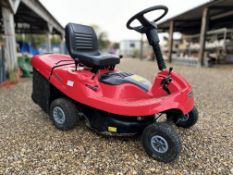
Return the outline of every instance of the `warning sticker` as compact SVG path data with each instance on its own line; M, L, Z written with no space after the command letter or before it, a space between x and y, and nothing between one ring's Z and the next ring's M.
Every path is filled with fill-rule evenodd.
M67 86L73 87L74 83L74 81L68 80L67 82Z

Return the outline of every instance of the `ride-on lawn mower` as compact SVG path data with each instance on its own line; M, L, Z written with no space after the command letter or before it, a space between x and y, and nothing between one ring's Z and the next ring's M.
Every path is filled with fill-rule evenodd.
M197 110L194 106L194 99L191 87L186 80L172 70L172 68L167 69L159 45L159 40L155 23L167 14L168 8L164 6L154 6L138 13L131 18L127 24L128 29L134 30L147 36L148 41L154 50L159 70L153 84L140 76L131 73L118 71L115 66L120 63L120 56L100 53L98 49L98 43L95 31L91 27L79 24L70 23L65 27L66 37L66 44L70 56L58 54L47 54L35 56L32 60L33 69L33 89L32 98L45 112L49 113L51 119L57 129L64 130L68 130L74 128L81 118L85 119L86 125L98 133L105 135L124 136L141 135L142 144L145 150L150 156L159 161L166 162L170 162L176 159L181 150L181 143L179 138L175 131L169 123L173 122L179 127L188 128L196 123L198 116ZM164 10L163 14L152 22L143 16L147 13L156 10ZM131 24L134 20L138 20L141 24L141 26L132 27ZM159 122L160 115L165 115L168 122Z

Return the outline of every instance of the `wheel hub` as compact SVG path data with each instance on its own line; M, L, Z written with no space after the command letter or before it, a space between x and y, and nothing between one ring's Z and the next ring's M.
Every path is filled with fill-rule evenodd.
M158 135L154 136L151 138L151 145L153 149L159 153L163 153L167 152L168 148L168 144L166 140L162 137Z
M178 122L185 122L189 119L189 115L188 114L183 116L178 119Z
M62 108L57 106L55 108L54 106L53 113L53 117L56 123L57 122L59 124L63 124L65 121L65 114Z

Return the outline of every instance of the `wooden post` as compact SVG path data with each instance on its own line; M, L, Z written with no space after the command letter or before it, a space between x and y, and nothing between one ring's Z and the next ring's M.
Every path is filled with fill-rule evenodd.
M14 16L13 12L9 9L4 7L2 7L2 13L4 29L4 40L5 40L4 44L5 48L5 52L6 68L9 74L10 79L12 80L16 80L17 59L16 50L16 44L15 33Z
M208 26L208 8L206 8L203 10L202 17L201 29L200 38L200 44L199 59L199 65L202 66L204 65L204 59L205 45L206 37L206 33Z
M141 35L140 46L140 59L143 59L143 51L144 53L143 48L143 34Z
M170 64L172 62L172 58L173 46L173 38L174 26L174 22L172 19L169 24L169 47L168 60Z

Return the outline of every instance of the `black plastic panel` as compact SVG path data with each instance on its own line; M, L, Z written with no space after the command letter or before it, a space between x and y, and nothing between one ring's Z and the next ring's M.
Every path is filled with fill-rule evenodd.
M50 98L50 85L48 81L48 80L45 79L39 72L34 69L33 70L33 79L32 100L41 107L44 111L48 113L49 112Z
M137 86L145 91L148 91L151 86L151 82L146 79L134 74L123 72L115 73L115 72L113 73L109 73L101 75L100 80L100 82L111 85L118 85L124 83L129 83L133 84Z
M99 133L106 134L109 132L109 127L112 127L116 129L114 133L110 133L114 135L125 134L132 134L141 133L144 129L145 127L154 122L155 122L155 119L153 115L149 116L141 117L141 121L135 116L136 117L120 116L115 114L111 114L97 109L91 108L86 108L85 113L90 125L89 127L90 127Z

